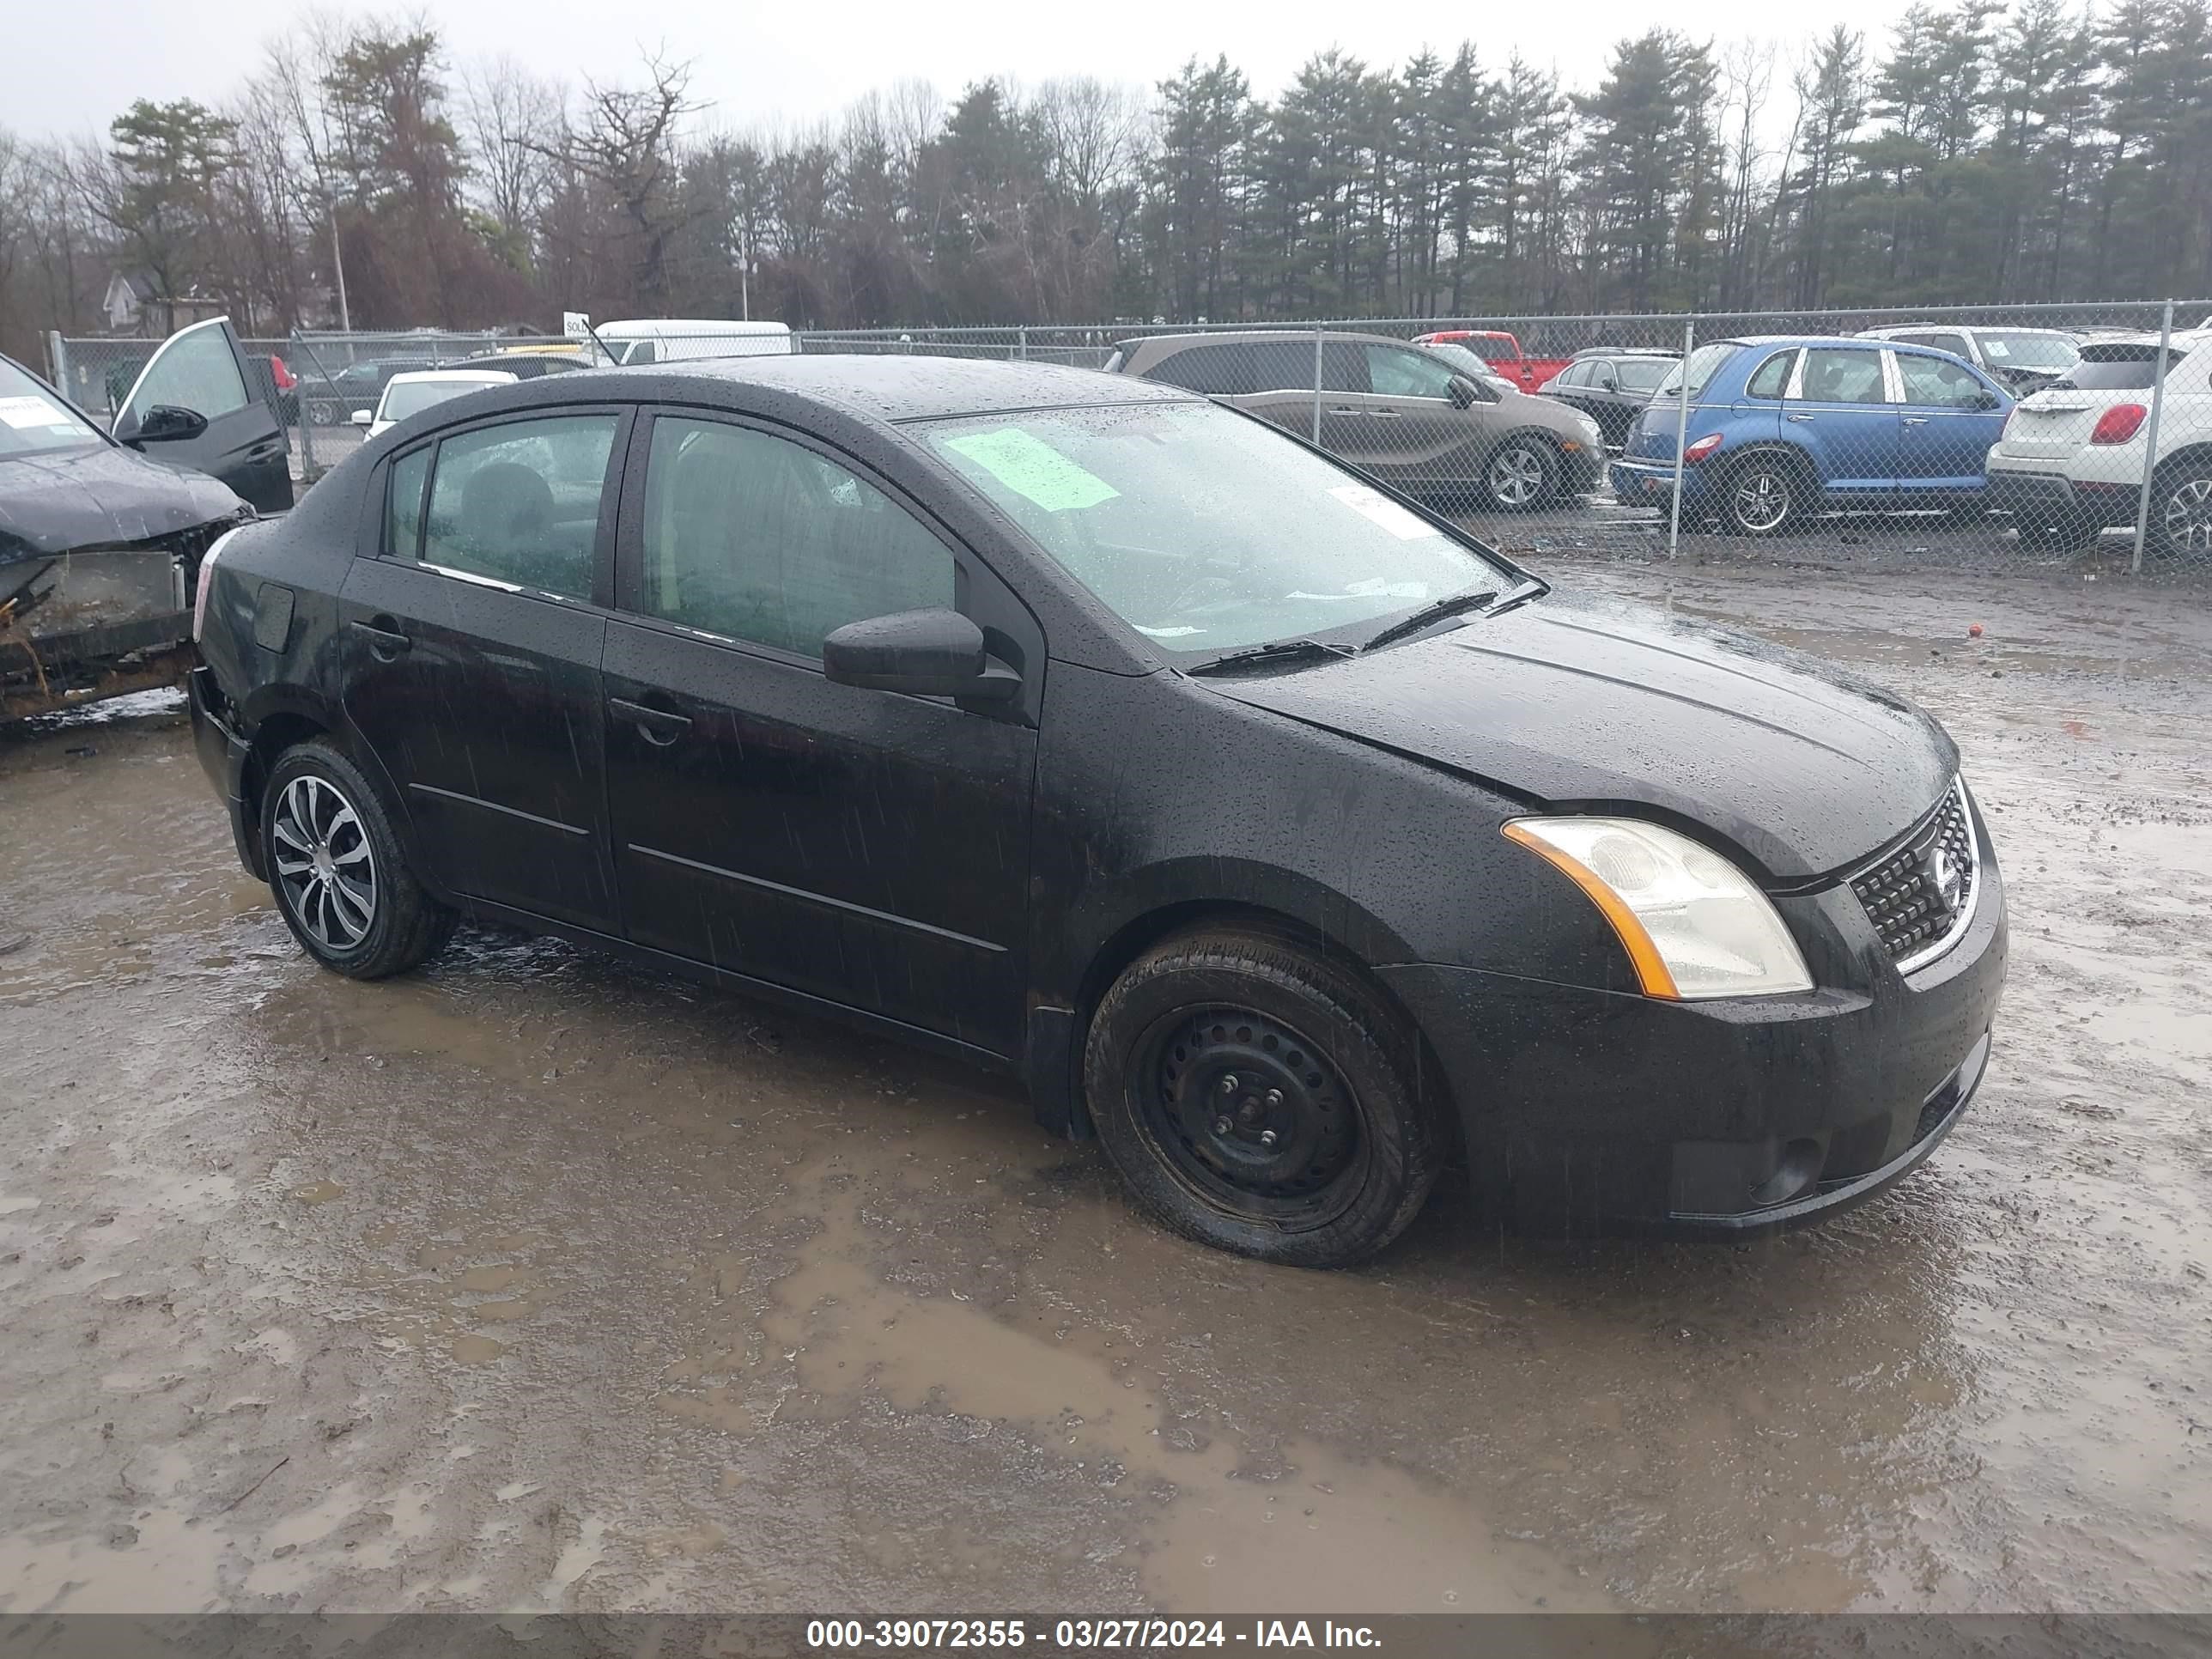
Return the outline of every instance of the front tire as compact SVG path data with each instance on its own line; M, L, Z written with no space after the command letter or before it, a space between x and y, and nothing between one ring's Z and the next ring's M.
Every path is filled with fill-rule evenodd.
M1557 496L1561 468L1558 453L1548 442L1538 438L1516 437L1508 440L1488 460L1482 474L1486 502L1498 512L1517 513L1534 511Z
M270 772L260 816L264 863L279 910L300 945L322 966L350 977L372 981L408 970L433 956L450 938L456 916L424 890L406 866L384 805L358 767L333 745L319 738L287 750Z
M1226 930L1189 933L1159 945L1128 968L1100 1002L1085 1049L1085 1093L1104 1150L1138 1203L1173 1230L1219 1249L1286 1265L1331 1268L1360 1261L1385 1248L1416 1216L1437 1177L1444 1138L1414 1082L1418 1040L1401 1018L1352 972L1286 939L1261 933Z

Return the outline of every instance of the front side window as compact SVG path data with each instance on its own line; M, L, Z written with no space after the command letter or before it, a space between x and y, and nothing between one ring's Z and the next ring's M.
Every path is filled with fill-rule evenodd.
M213 323L194 326L172 337L156 355L132 395L128 410L142 421L154 407L172 406L190 410L210 420L246 407L250 398L235 356L222 325Z
M1392 347L1368 346L1364 348L1370 387L1376 394L1449 400L1452 370L1442 362L1422 353Z
M481 428L449 437L438 446L421 557L428 563L580 601L591 599L598 526L618 416L609 413L540 417Z
M920 427L927 447L1024 530L1057 562L1164 653L1206 656L1279 639L1371 627L1445 595L1512 586L1512 574L1329 460L1229 410L1194 404L1058 410L931 422Z
M1987 392L1982 384L1963 363L1946 358L1900 351L1896 359L1902 380L1905 401L1907 404L1959 409L1979 406Z
M719 635L812 656L828 634L848 623L908 611L954 605L956 563L950 550L902 507L846 468L797 443L755 430L712 422L663 416L654 422L646 483L640 609L646 614Z
M1802 400L1811 402L1833 404L1879 404L1887 401L1880 352L1875 349L1808 347L1802 375Z

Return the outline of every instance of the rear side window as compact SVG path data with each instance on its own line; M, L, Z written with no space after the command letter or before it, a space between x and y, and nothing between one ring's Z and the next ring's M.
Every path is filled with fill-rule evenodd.
M537 418L484 427L447 438L437 448L422 558L428 563L581 601L591 599L597 532L609 461L620 417L610 413Z
M1597 365L1591 363L1578 363L1571 365L1556 377L1556 384L1565 387L1577 387L1597 383L1592 378L1598 371Z
M2087 345L2081 359L2063 378L2076 388L2091 391L2148 390L2155 385L2158 349L2156 344L2128 344ZM2170 352L2167 361L2169 375L2184 357L2181 352Z
M1780 399L1784 395L1797 353L1794 350L1784 350L1771 355L1755 371L1747 384L1746 395L1750 398L1765 399Z
M1146 377L1212 396L1234 395L1263 389L1265 383L1256 378L1257 365L1252 361L1253 348L1237 343L1224 343L1192 347L1170 355L1151 370Z
M386 520L381 548L385 556L413 560L420 556L423 504L433 451L428 445L397 459L389 468Z
M837 463L801 445L758 431L709 422L663 416L654 422L647 478L640 608L645 614L717 635L810 656L818 653L824 635L846 623L885 614L955 605L956 564L950 550L902 506Z
M1879 404L1887 401L1879 351L1875 349L1814 347L1807 349L1802 380L1802 398L1803 401L1833 404Z

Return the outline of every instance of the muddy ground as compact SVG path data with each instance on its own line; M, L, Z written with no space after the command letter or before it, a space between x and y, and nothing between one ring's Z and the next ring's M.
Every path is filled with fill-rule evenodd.
M1962 1127L1922 1173L1825 1230L1739 1249L1504 1237L1449 1191L1378 1265L1335 1275L1273 1269L1205 1252L1133 1217L1093 1151L1048 1139L1000 1081L559 945L473 932L428 973L366 987L312 969L245 875L174 711L54 726L0 745L0 1613L45 1609L1385 1610L2212 1609L2212 593L2055 567L2009 576L1869 568L1675 568L1588 558L1551 573L1745 625L1848 663L1926 702L1956 732L2007 863L2016 954L1990 1079Z

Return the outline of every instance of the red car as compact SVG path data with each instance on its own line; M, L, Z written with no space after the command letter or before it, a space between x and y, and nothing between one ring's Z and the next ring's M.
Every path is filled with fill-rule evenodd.
M1524 354L1517 337L1508 331L1452 329L1432 331L1415 337L1415 344L1457 343L1476 353L1497 373L1532 394L1567 365L1569 358L1530 357Z

